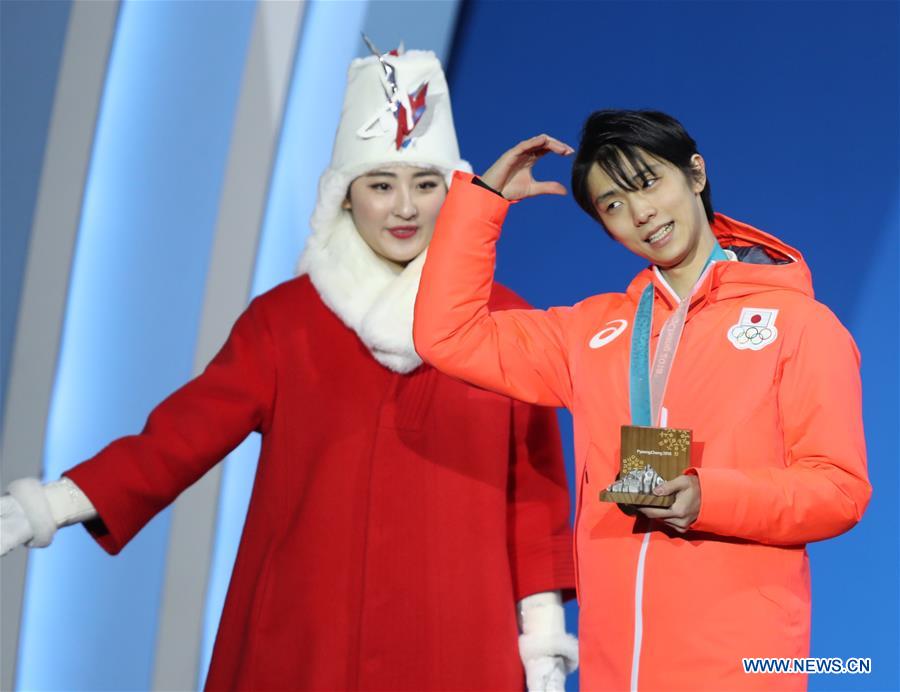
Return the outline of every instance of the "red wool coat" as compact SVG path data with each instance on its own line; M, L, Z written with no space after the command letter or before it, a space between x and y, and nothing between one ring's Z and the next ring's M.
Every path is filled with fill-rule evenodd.
M517 651L516 600L533 593L574 586L566 484L554 410L520 403L457 381L425 365L404 376L380 366L360 341L322 302L306 276L280 286L255 300L237 322L227 342L205 371L154 409L142 434L116 440L92 459L65 473L86 493L100 515L88 528L106 551L116 554L144 525L254 430L262 433L262 451L247 518L224 608L207 683L208 689L523 689L523 674ZM505 288L495 287L493 308L520 307L523 303Z

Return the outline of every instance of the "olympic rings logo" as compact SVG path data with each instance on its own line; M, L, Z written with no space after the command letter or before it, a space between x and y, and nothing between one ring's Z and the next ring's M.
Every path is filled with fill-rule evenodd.
M729 327L727 334L729 340L738 350L759 350L775 341L778 335L778 331L774 324L779 310L771 308L762 309L758 308L743 308L738 323Z
M771 339L773 335L773 330L767 327L759 328L752 326L748 327L738 326L731 329L731 337L739 344L745 344L749 343L755 345L761 345L762 343Z

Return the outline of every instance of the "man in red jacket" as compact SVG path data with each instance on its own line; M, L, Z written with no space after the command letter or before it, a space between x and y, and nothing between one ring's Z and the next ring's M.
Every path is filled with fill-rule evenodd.
M601 111L588 118L572 173L575 199L615 240L650 263L623 293L594 295L572 307L495 312L488 303L497 241L510 201L541 194L565 194L560 183L534 181L533 163L548 151L568 156L574 149L543 134L507 151L480 180L460 172L441 212L422 278L415 314L414 339L422 358L449 374L527 402L569 408L573 413L577 470L576 557L580 611L581 682L585 690L673 690L804 689L807 680L800 674L753 676L743 672L742 657L806 658L809 649L810 591L806 543L839 535L860 520L871 493L866 471L857 350L849 334L826 307L814 300L809 270L800 253L767 233L712 211L704 161L680 123L661 112ZM615 480L621 464L620 427L629 424L693 430L694 447L689 472L653 489L656 494L675 497L671 508L622 509L598 496Z

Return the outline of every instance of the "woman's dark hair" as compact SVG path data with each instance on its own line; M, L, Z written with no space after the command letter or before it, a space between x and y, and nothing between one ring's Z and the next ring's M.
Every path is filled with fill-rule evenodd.
M649 174L650 165L645 159L644 153L668 162L680 169L690 181L696 173L691 166L691 157L698 153L696 143L677 119L661 112L646 110L601 110L590 115L584 125L580 142L573 165L571 183L574 198L584 211L599 222L599 218L587 187L588 174L595 162L617 184L627 190L637 190L638 186L632 178L635 172L642 177ZM710 185L707 177L706 185L700 194L708 221L713 220Z

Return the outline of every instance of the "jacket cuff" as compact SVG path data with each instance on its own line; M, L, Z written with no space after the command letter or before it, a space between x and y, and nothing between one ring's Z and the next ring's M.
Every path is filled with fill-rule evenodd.
M480 178L478 176L474 176L471 182L475 185L481 187L490 191L501 197L503 197L502 193L486 183Z
M475 183L476 178L473 174L455 170L448 197L463 201L467 210L466 217L482 219L499 228L502 227L511 202L482 182L480 185ZM446 208L449 202L444 202Z
M64 472L64 476L69 478L84 494L97 512L96 517L82 524L94 540L108 553L112 555L118 554L137 532L141 525L125 528L124 522L119 520L116 511L116 491L112 483L104 482L103 464L92 464L84 462Z
M747 512L749 501L747 495L746 481L740 472L732 469L715 469L692 468L687 471L699 478L701 495L700 511L697 518L689 529L727 536L734 536L734 527L740 526Z
M535 594L551 591L561 591L563 602L570 600L574 597L575 576L572 555L573 536L569 530L559 534L549 536L546 540L527 546L520 546L515 556L513 575L513 592L517 602Z

